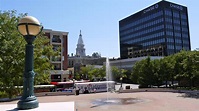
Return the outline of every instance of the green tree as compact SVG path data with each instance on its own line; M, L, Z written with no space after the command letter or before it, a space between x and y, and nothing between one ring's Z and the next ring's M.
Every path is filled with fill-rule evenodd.
M52 56L56 56L60 55L60 50L55 51L53 50L53 46L48 44L50 43L48 42L50 42L48 38L49 37L43 36L45 34L40 34L40 36L39 34L34 42L35 47L34 50L34 69L35 67L34 71L36 72L35 80L35 84L49 84L50 80L49 82L50 74L50 70L54 69L53 68L53 65L51 64L50 57Z
M135 63L135 64L132 69L133 69L131 75L131 80L135 83L139 83L138 80L139 76L140 78L141 71L141 67L144 62L144 60L142 60L140 61Z
M147 58L136 63L134 67L133 68L132 78L137 79L137 81L140 85L140 87L146 87L151 86L155 84L155 77L153 73L153 67L150 57Z
M199 66L198 61L199 60L198 57L197 52L189 51L188 51L185 57L185 60L184 58L182 62L183 66L183 70L184 68L183 73L183 77L188 79L190 88L192 88L194 86L194 82L196 79L197 77L198 79L198 71L199 71L198 67L199 69L198 64Z
M15 11L3 11L5 12L0 11L0 46L1 44L0 51L0 87L4 90L0 90L6 92L10 99L11 97L21 92L15 88L13 87L22 85L24 67L25 51L25 45L26 43L22 35L20 35L17 29L17 25L20 18L28 14L21 14L17 15ZM48 69L49 71L52 67L50 63L49 57L53 55L53 54L56 55L57 53L52 50L52 46L47 43L49 43L49 39L48 38L43 36L43 34L40 34L36 39L34 43L35 47L34 52L35 50L34 57L34 70L36 74L35 78L35 82L36 84L47 83L49 82L49 74Z
M120 77L121 77L121 73L120 69L116 68L118 67L113 66L112 68L111 66L112 70L113 80L118 81L119 81Z
M135 64L133 67L133 71L131 74L131 79L132 81L136 81L142 86L146 87L149 85L161 85L161 83L165 82L166 88L168 85L168 81L171 81L171 85L172 84L177 80L180 86L188 86L192 87L199 86L199 81L198 83L199 75L199 51L195 50L196 51L185 51L183 50L178 53L163 58L159 60L150 60L150 58L145 59L135 63Z
M93 77L92 73L88 73L94 69L95 68L91 65L86 67L81 67L80 70L80 74L79 72L80 79L89 79L93 78Z
M23 38L21 36L18 32L16 28L18 19L21 17L15 17L16 12L14 11L9 11L7 12L0 12L0 46L1 44L0 51L0 60L1 58L0 67L0 81L2 82L1 87L4 89L1 91L6 91L10 98L12 97L13 93L15 93L17 92L10 90L15 88L13 87L16 85L21 85L22 83L22 77L24 62L24 58L21 57L24 56L24 47L20 47L24 42Z
M168 60L170 59L167 59L163 58L165 59L160 59L160 64L159 62L160 68L159 70L160 78L162 81L163 82L165 82L166 88L168 86L168 82L170 79L170 74L171 68Z
M106 77L106 69L104 65L103 67L99 68L98 72L99 71L98 75L99 73L99 76L98 77L102 79Z
M92 81L93 80L98 78L98 79L102 78L101 79L105 77L106 77L105 71L105 67L104 66L101 68L94 68L94 66L92 65L90 65L86 67L81 67L79 75L81 79L88 79Z
M92 76L91 79L91 80L95 79L94 80L97 78L99 78L99 69L98 68L94 68L87 73Z
M152 68L154 76L154 85L159 87L162 83L161 77L160 66L160 60L158 59L156 59L150 62L152 62Z
M144 85L150 85L148 86L154 85L154 76L153 72L152 65L150 57L147 58L143 61L145 61L143 65L142 66L142 73L141 73L143 77L143 78L144 79L139 82L142 83Z

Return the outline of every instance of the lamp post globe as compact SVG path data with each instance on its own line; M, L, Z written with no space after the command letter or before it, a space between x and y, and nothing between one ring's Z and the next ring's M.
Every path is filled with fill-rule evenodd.
M34 36L38 35L41 31L42 30L42 26L41 26L39 21L34 17L30 16L25 16L24 18L20 19L19 23L18 24L18 30L23 36L30 35Z
M39 105L37 99L34 94L34 77L35 75L33 65L34 67L34 59L33 55L34 51L33 48L34 48L33 44L32 44L37 35L42 31L43 27L42 27L37 19L31 16L26 16L23 18L21 18L17 26L19 32L23 35L25 40L26 40L27 44L26 43L25 58L25 68L23 76L23 93L21 99L18 101L17 105L18 109L23 109L21 110L37 108Z

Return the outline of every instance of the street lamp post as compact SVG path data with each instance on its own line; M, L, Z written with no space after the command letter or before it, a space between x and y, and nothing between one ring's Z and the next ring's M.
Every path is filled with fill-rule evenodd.
M73 79L73 89L75 89L75 79Z
M26 40L27 44L26 43L25 58L25 68L23 76L23 93L21 99L18 101L17 106L18 104L18 109L23 109L21 110L37 108L39 105L39 104L36 97L34 95L34 78L35 74L33 70L34 70L33 65L33 59L34 61L33 52L33 44L32 44L38 34L42 31L43 27L42 27L37 19L31 16L27 16L21 19L20 19L19 23L17 27L19 32L23 35L25 40Z
M121 76L120 78L121 84L120 88L122 88L122 82L123 78Z

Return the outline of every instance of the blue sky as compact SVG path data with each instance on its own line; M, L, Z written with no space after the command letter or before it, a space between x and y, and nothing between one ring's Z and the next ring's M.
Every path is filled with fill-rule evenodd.
M86 50L86 54L90 55L94 52L99 52L102 56L113 57L119 57L119 20L120 20L151 5L161 0L0 0L0 10L4 11L9 10L17 10L17 13L28 13L28 15L36 17L42 24L46 29L50 29L60 31L64 31L69 32L68 41L68 54L75 53L76 46L78 39L80 30L82 31L82 35ZM188 7L189 18L189 22L191 41L191 46L192 50L198 48L199 48L199 38L198 33L199 21L198 23L199 17L198 7L199 1L197 0L166 0L173 2L184 5Z

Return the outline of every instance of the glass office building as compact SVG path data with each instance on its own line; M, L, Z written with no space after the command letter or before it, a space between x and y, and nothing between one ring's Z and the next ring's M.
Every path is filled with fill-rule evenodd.
M183 49L185 50L189 50L191 49L190 42L189 25L188 20L188 14L187 7L177 4L162 0L163 1L161 1L142 10L119 21L119 25L120 47L120 56L122 59L135 57L148 56L148 55L153 56L167 56L178 52Z

